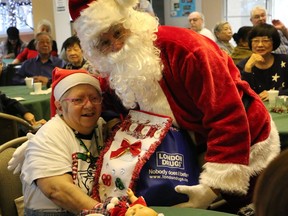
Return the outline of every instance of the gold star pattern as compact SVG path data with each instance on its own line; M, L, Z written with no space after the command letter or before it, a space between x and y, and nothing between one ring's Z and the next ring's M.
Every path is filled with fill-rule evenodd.
M281 62L281 68L285 68L286 66L286 62L282 61Z
M272 75L272 81L273 81L277 82L278 78L280 78L280 76L278 76L277 72L273 77Z

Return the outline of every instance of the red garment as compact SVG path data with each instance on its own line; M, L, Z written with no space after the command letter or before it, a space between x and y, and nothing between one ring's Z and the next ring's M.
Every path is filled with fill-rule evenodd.
M229 56L219 49L217 44L193 32L182 28L162 26L157 33L157 39L155 44L161 51L161 58L164 65L163 76L160 84L167 98L173 113L179 126L195 133L198 145L207 145L206 161L205 168L200 177L200 182L215 188L236 192L245 193L249 185L249 177L258 173L268 164L270 159L275 157L280 149L279 138L275 129L271 130L270 116L261 100L249 86L246 82L241 80L239 71ZM248 95L251 101L247 113L241 99L244 94ZM274 143L270 141L269 135L276 139ZM249 155L252 151L252 145L254 154ZM253 146L257 143L262 145ZM234 171L237 175L233 177ZM263 148L271 149L267 151Z
M34 44L35 40L36 39L32 39L27 46L22 52L17 55L16 59L17 59L21 62L23 62L28 59L37 57L38 53L38 51L36 49ZM57 44L55 40L53 40L51 55L54 56L58 57L58 53Z
M147 206L147 205L143 197L141 195L137 200L132 203L133 204L127 205L127 203L125 202L121 202L116 206L110 210L110 216L124 216L127 211L128 207L131 207L137 204L144 205L142 206Z
M33 50L29 49L26 47L22 52L18 54L16 58L21 62L24 62L25 60L37 57L38 53L36 50ZM53 50L51 52L52 57L53 56L58 56L57 51Z

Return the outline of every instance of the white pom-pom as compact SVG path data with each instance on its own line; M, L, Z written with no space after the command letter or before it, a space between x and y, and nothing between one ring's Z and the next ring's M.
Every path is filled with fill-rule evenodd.
M116 0L114 1L119 2L117 3L123 7L127 8L136 6L136 5L138 2L138 0Z
M110 202L111 203L113 203L115 205L119 204L119 199L117 197L113 197Z
M109 203L106 208L108 211L114 208L116 206L112 203Z

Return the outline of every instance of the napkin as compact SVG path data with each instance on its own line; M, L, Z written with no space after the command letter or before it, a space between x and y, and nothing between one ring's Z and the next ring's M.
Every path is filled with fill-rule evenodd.
M52 90L52 88L47 88L49 89L38 91L40 92L30 92L31 95L37 95L50 94Z

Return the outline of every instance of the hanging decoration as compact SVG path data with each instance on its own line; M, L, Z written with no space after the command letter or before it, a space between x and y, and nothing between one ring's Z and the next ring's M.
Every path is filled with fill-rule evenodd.
M2 24L2 29L6 29L11 26L14 26L18 28L24 28L33 29L32 14L32 4L31 0L1 0L0 5L1 12L0 13L0 19L2 19L2 23L0 23L1 26Z

